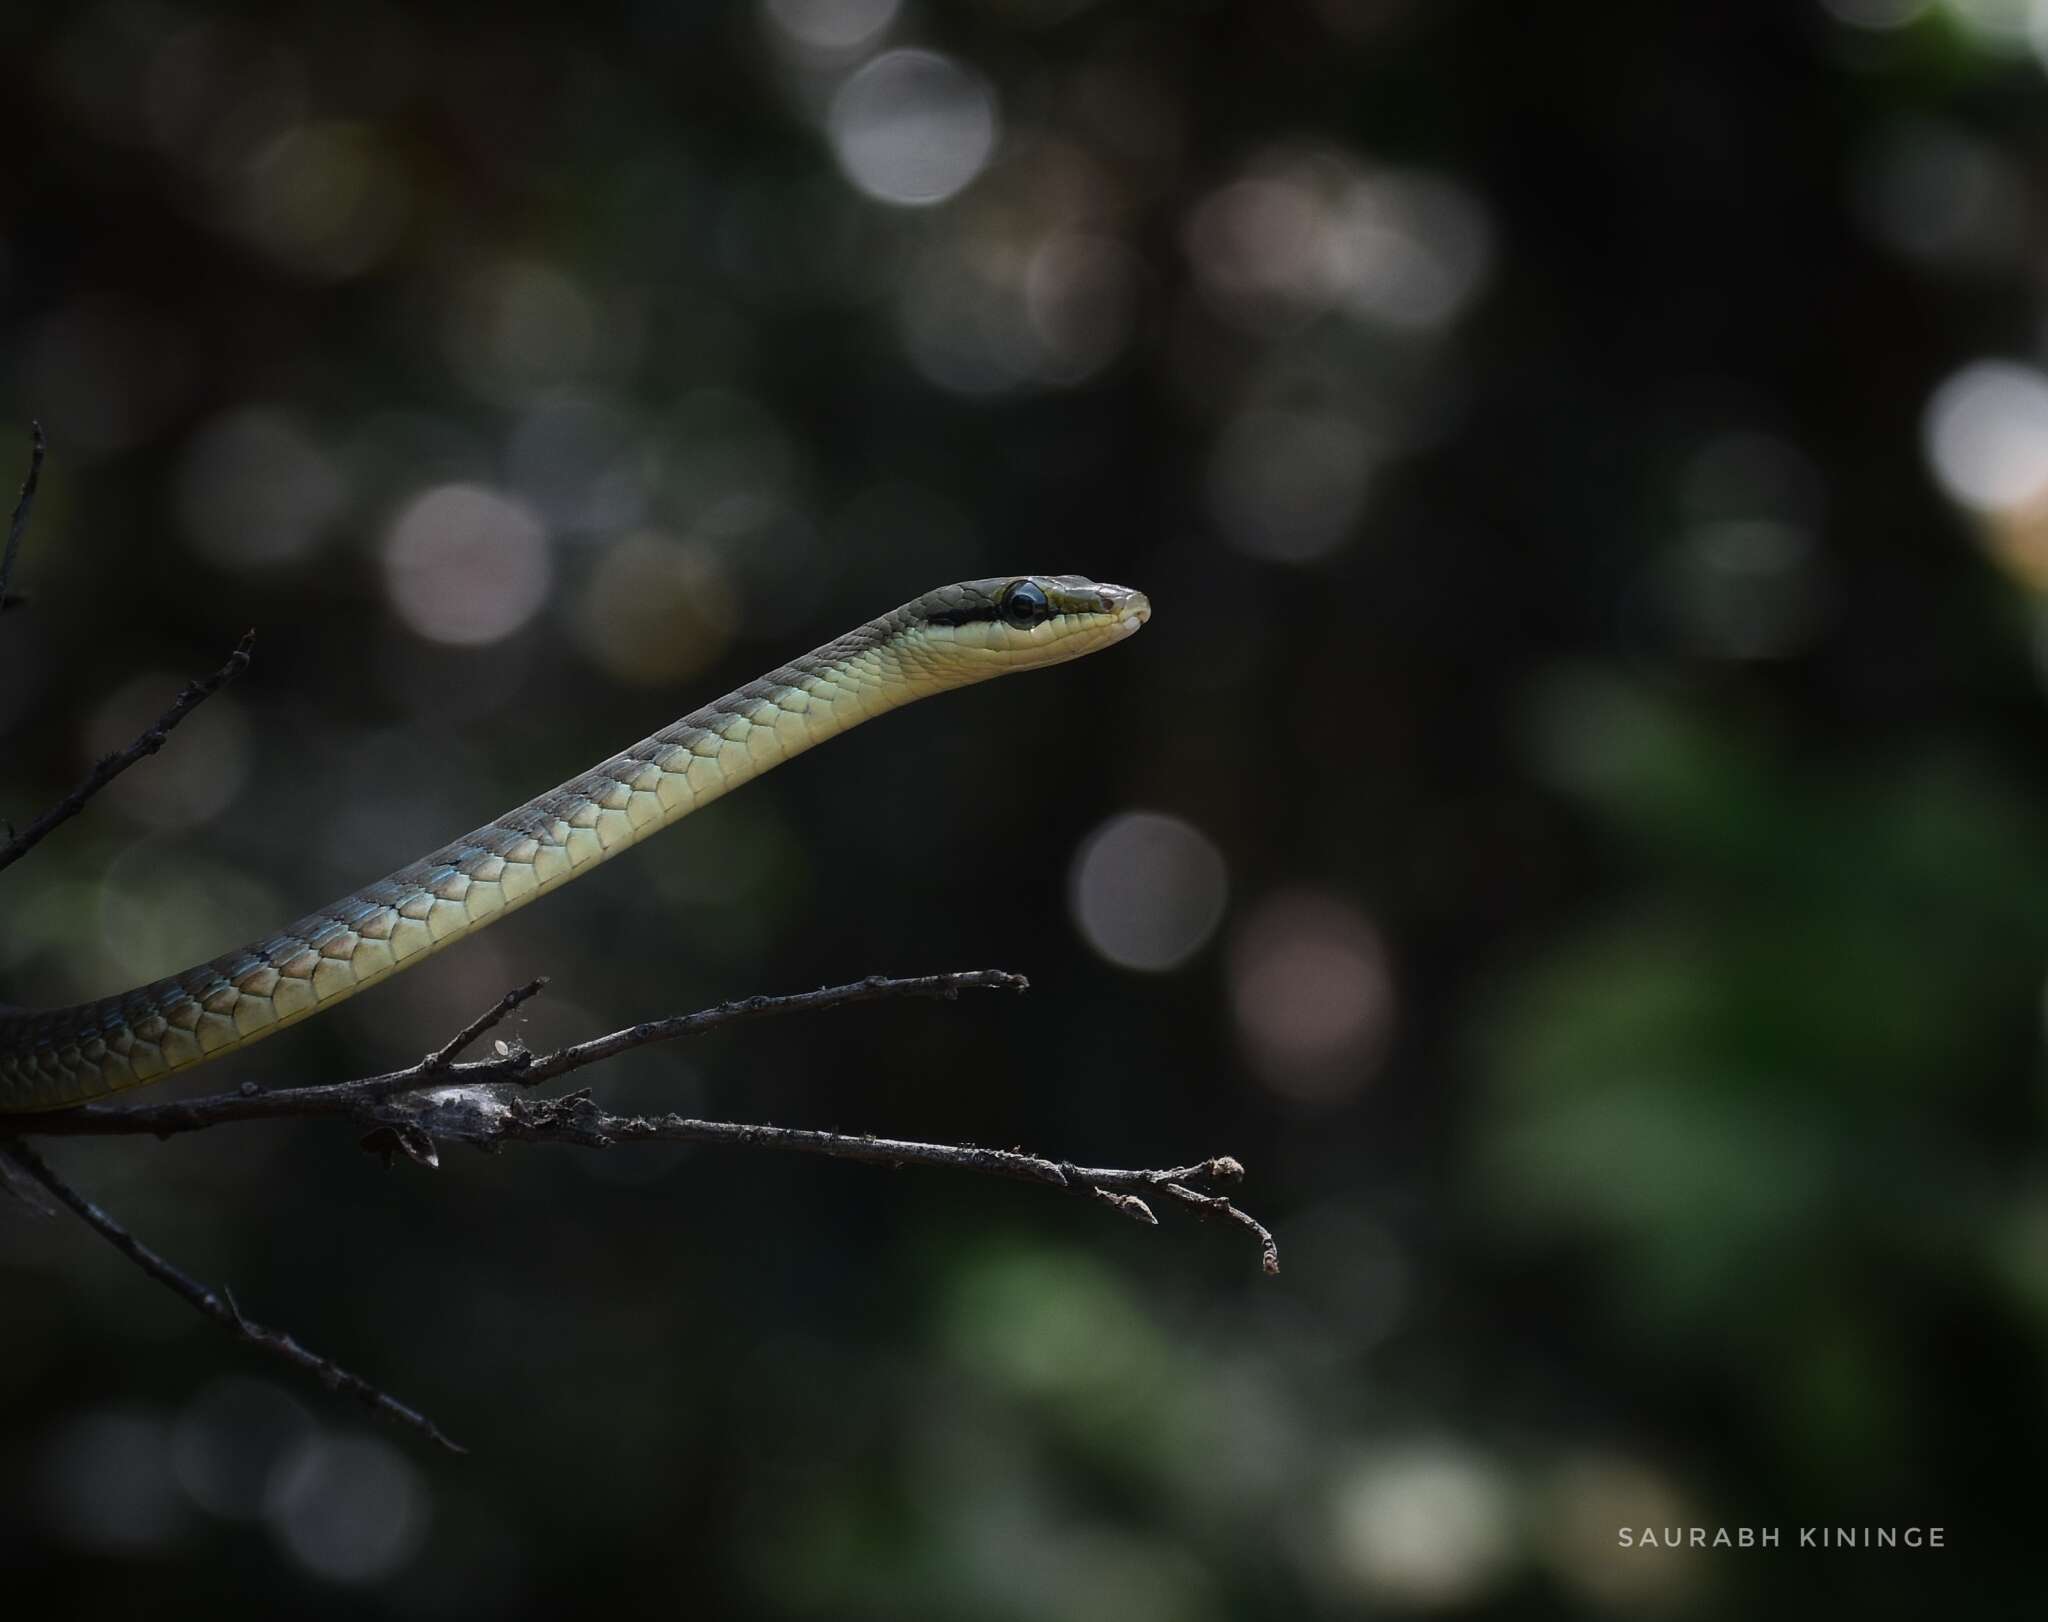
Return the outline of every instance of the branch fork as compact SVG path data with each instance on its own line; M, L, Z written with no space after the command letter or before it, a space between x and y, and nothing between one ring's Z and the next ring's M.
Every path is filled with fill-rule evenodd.
M612 1115L587 1088L556 1096L534 1096L531 1087L638 1048L765 1018L887 1000L957 997L964 990L1024 991L1026 978L1000 970L900 978L882 976L787 996L755 996L625 1028L538 1056L502 1038L488 1059L459 1058L544 988L543 978L513 989L435 1050L405 1069L337 1084L263 1089L253 1083L187 1101L141 1106L90 1105L32 1116L0 1117L0 1154L144 1270L245 1343L293 1364L328 1386L454 1453L464 1451L426 1415L279 1331L250 1321L227 1291L203 1286L151 1249L63 1179L23 1140L28 1136L176 1135L245 1121L341 1117L364 1129L361 1147L385 1160L438 1169L442 1142L459 1142L492 1154L513 1143L551 1143L597 1151L643 1142L687 1142L808 1154L900 1170L911 1166L950 1169L1044 1186L1088 1199L1144 1226L1160 1226L1150 1200L1163 1198L1197 1215L1239 1227L1258 1240L1263 1273L1278 1274L1278 1252L1271 1232L1213 1188L1233 1187L1245 1177L1242 1164L1228 1155L1169 1169L1125 1169L1082 1166L1021 1151L662 1115Z

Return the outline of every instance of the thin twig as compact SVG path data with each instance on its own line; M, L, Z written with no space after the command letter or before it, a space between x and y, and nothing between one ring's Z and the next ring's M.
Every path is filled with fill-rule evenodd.
M421 1075L437 1075L448 1071L463 1051L500 1023L525 1002L538 995L548 982L544 975L508 992L500 1000L423 1061L419 1068Z
M161 749L170 733L198 706L248 667L254 634L247 631L225 664L212 675L189 684L165 713L128 746L105 757L60 802L0 848L0 870L10 866L57 827L83 809L92 798L141 759Z
M0 1151L145 1272L242 1341L281 1358L311 1374L329 1389L352 1397L371 1409L408 1427L457 1455L466 1451L446 1435L432 1420L332 1361L304 1347L285 1331L270 1329L247 1318L228 1292L205 1287L138 1239L108 1213L65 1181L29 1146L17 1140L0 1142Z
M716 1008L644 1023L563 1048L532 1060L521 1072L520 1081L532 1086L642 1046L693 1036L723 1025L901 997L955 1000L962 989L1029 990L1027 977L1005 971L968 971L902 979L873 975L862 981L805 993L775 996L759 995L720 1004Z
M29 469L11 518L4 554L0 554L0 613L8 607L8 590L19 547L25 533L37 489L46 449L46 441L40 421L31 421L31 453Z
M264 1090L250 1083L232 1093L213 1094L181 1102L141 1106L88 1105L38 1114L0 1117L0 1123L13 1131L43 1135L174 1135L233 1122L262 1119L355 1116L384 1098L438 1084L510 1083L525 1086L552 1079L639 1047L700 1035L722 1027L785 1014L815 1012L877 1001L910 998L956 999L962 990L1026 990L1027 977L1006 971L984 970L895 978L881 976L803 993L747 997L686 1015L636 1025L537 1057L522 1051L466 1063L433 1064L438 1054L402 1069L341 1083Z
M1179 1181L1164 1184L1166 1193L1203 1215L1236 1224L1250 1231L1261 1242L1262 1272L1268 1276L1279 1276L1280 1268L1277 1243L1272 1233L1254 1218L1223 1196L1203 1194Z
M1278 1247L1270 1231L1223 1196L1199 1192L1191 1182L1231 1187L1244 1178L1244 1168L1234 1157L1221 1156L1193 1165L1150 1170L1083 1166L1020 1151L691 1118L678 1115L622 1116L606 1113L587 1090L551 1099L528 1099L510 1084L438 1088L388 1099L364 1116L381 1124L369 1147L388 1150L381 1133L400 1133L430 1140L451 1139L492 1151L510 1142L557 1143L599 1150L636 1142L682 1142L794 1152L896 1169L908 1166L955 1170L1060 1189L1103 1204L1148 1226L1159 1225L1142 1193L1161 1193L1199 1214L1239 1225L1259 1239L1263 1273L1279 1274Z

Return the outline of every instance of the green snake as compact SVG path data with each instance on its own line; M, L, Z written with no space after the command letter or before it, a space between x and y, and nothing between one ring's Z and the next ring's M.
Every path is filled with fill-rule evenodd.
M1000 675L1062 662L1121 641L1150 617L1147 597L1126 588L1063 575L996 578L941 587L771 671L449 845L246 947L127 992L59 1010L0 1013L0 1113L48 1111L151 1082L234 1050L335 1004L587 871L621 850L812 746L903 704Z

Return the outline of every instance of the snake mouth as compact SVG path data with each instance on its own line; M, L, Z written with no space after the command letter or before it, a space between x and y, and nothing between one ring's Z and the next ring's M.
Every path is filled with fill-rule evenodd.
M1129 635L1149 621L1151 608L1148 597L1142 591L1130 591L1121 607L1120 616L1120 626L1124 634Z

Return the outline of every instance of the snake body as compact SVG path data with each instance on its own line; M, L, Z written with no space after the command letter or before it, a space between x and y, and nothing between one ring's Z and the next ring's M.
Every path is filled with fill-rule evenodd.
M236 1049L333 1005L595 867L613 855L819 742L916 699L1002 674L1062 662L1121 640L1146 622L1150 605L1141 593L1075 576L1026 576L976 581L940 588L732 691L599 765L428 855L255 943L135 989L68 1008L0 1014L0 1113L52 1110L148 1083Z

